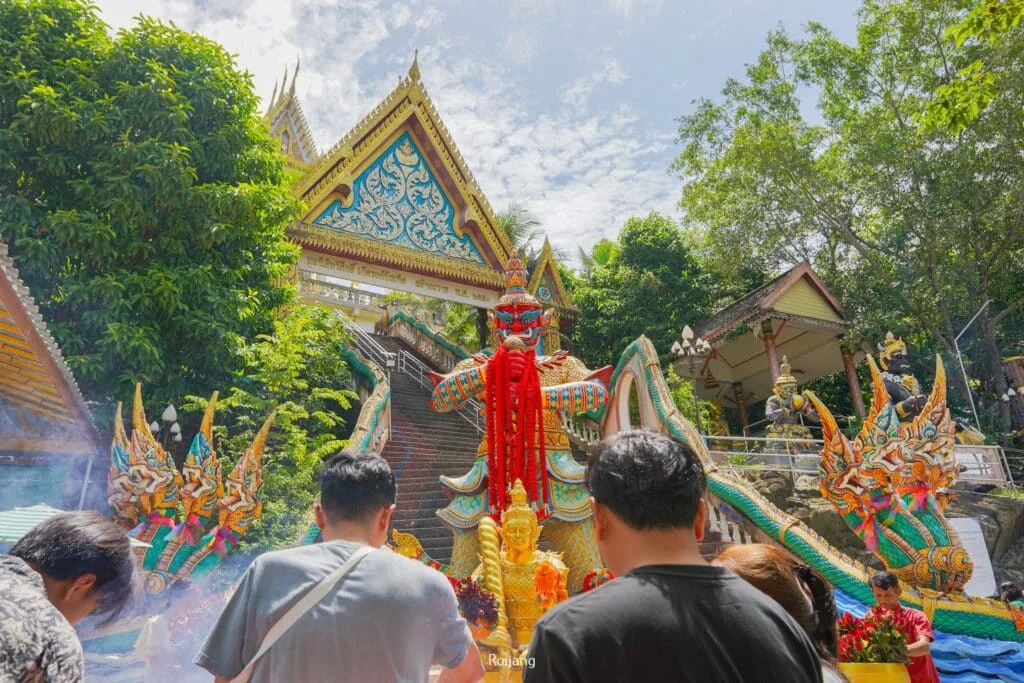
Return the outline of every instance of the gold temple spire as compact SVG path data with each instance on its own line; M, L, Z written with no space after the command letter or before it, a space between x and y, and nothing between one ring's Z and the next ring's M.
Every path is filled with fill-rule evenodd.
M208 443L212 446L213 442L212 435L212 430L214 417L217 401L219 395L219 391L214 391L209 401L203 417L199 431L206 437Z
M287 85L288 81L288 71L287 66L285 66L281 89L280 93L279 102L284 100L285 96L285 89Z
M418 63L418 48L414 53L414 59L408 71L408 75L410 79L414 82L419 82L421 75L420 69Z
M294 95L295 93L297 77L299 72L300 66L300 58L298 55L297 58L296 67L294 71L289 92L290 95Z

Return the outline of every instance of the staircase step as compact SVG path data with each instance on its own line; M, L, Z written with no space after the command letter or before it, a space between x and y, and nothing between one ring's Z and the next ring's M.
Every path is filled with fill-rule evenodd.
M482 434L468 421L457 413L435 413L429 408L430 392L409 376L393 370L390 375L392 435L382 454L396 473L398 505L393 517L394 528L417 536L426 552L434 559L446 563L450 561L452 546L452 532L436 515L436 511L447 506L450 500L439 483L439 477L443 475L455 477L463 476L473 467ZM392 353L409 352L431 367L431 362L397 338L374 335L375 340L384 348Z

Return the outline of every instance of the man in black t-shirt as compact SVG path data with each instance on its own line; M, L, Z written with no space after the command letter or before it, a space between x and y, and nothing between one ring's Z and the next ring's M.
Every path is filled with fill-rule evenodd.
M789 683L822 682L819 655L801 627L776 603L726 569L707 565L699 550L707 514L703 497L706 484L702 463L689 447L667 436L644 430L620 433L600 443L588 463L587 484L592 496L595 530L601 554L616 579L556 606L537 623L525 661L523 683L622 683L627 681L715 683L777 681Z

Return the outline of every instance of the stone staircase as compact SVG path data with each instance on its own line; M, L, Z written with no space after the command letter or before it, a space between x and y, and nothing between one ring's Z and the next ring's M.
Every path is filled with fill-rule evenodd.
M438 480L441 475L460 476L468 472L474 462L481 434L462 417L456 413L438 414L429 408L430 391L402 372L394 371L390 375L391 393L391 434L382 454L395 472L398 491L397 507L393 519L393 527L399 531L414 534L430 557L443 563L450 562L452 547L452 533L434 513L449 503ZM401 340L394 337L374 335L374 340L391 353L409 352L430 366L428 359L416 353Z
M390 376L391 390L391 434L382 454L395 472L398 486L398 502L392 525L399 531L414 534L430 557L443 563L451 562L452 533L434 513L449 502L438 480L440 475L461 476L472 468L481 434L462 417L454 413L438 414L429 409L430 392L411 377L399 371L393 371ZM734 541L724 537L718 525L708 519L701 548L702 554L709 560L715 557L723 546ZM397 337L373 335L373 339L386 350L393 353L410 353L424 363L437 369L430 360Z
M709 561L715 558L723 547L729 543L722 538L722 534L716 530L711 530L710 523L706 523L704 539L699 545L702 556Z

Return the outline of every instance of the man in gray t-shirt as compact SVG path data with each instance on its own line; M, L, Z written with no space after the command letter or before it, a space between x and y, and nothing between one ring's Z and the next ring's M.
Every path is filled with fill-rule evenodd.
M479 653L459 612L450 582L441 573L384 548L363 557L326 597L298 620L255 665L250 683L301 681L426 683L431 665L446 667L440 681L478 681L484 676ZM385 542L395 499L394 478L386 462L377 455L342 453L326 462L321 477L321 499L315 513L325 541L318 544L268 553L257 557L237 587L195 661L224 682L238 675L255 655L270 628L306 593L345 561L361 546L381 547Z

